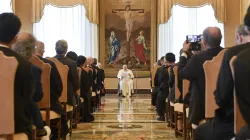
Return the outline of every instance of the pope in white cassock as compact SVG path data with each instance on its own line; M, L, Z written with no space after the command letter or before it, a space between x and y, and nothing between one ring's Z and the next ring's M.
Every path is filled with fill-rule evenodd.
M120 80L120 90L122 91L122 95L126 97L130 97L131 95L132 92L133 94L133 80L134 76L132 72L132 71L127 68L127 65L123 65L123 69L119 70L117 78L118 77Z

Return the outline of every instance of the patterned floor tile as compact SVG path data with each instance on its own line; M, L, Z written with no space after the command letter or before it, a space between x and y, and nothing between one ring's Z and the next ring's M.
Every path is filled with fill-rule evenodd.
M93 123L84 123L78 124L78 128L74 130L72 135L71 140L179 140L184 139L181 137L176 139L174 135L174 130L167 127L166 123L157 121L157 116L154 109L151 105L150 95L138 95L129 100L127 99L120 98L115 95L108 95L102 99L102 106L94 112L95 120Z

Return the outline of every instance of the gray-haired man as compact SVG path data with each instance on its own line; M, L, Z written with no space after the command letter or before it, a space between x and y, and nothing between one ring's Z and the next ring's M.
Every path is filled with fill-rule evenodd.
M33 123L36 127L36 133L37 137L41 137L46 135L47 133L47 132L44 128L44 126L40 112L40 110L37 105L36 102L37 102L41 101L43 97L43 93L41 81L41 73L42 73L41 69L33 65L32 66L32 74L34 78L35 86L35 91L33 97L32 96L33 101L29 103L28 107L27 105L27 111L28 109ZM25 58L29 60L32 56L34 52L36 39L30 34L28 33L20 33L18 36L17 40L18 40L12 47L13 50Z
M75 106L76 104L76 98L75 100L77 90L79 89L79 79L78 75L76 62L66 57L65 56L68 50L68 45L66 41L64 40L58 40L56 43L56 48L55 46L56 54L58 54L54 57L57 59L63 64L68 66L69 68L68 74L67 91L67 104L72 105L70 106ZM67 125L65 125L61 136L62 138L66 136L69 130L68 129Z

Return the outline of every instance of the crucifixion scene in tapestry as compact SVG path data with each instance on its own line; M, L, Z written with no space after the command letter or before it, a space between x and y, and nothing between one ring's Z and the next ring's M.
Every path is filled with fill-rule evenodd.
M106 6L106 11L105 16L106 20L105 27L105 59L106 63L105 67L108 68L120 69L122 64L127 64L130 69L136 69L144 71L148 71L150 68L150 59L151 37L151 13L150 8L151 10L150 0L108 0L104 2L110 6Z

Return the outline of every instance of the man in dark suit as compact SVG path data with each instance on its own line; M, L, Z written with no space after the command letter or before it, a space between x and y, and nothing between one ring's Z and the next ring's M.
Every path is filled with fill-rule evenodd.
M18 62L19 65L18 65L15 77L14 90L14 108L15 133L26 133L28 136L30 140L31 140L32 134L32 125L31 120L29 114L29 110L27 110L27 105L29 105L32 100L33 95L34 91L34 80L32 74L32 64L21 56L15 52L10 49L12 45L16 42L17 35L19 31L21 26L21 22L19 18L12 13L2 13L4 14L0 14L0 51L2 51L6 56L10 56L15 57Z
M232 57L245 50L249 48L250 48L250 37L249 33L245 30L246 25L239 25L236 31L237 40L237 44L241 44L234 47L229 48L225 53L222 62L218 78L216 89L214 93L215 97L216 103L219 107L215 112L215 117L211 120L204 124L199 127L198 128L196 134L196 139L199 140L207 140L214 139L218 140L225 139L229 139L233 137L234 135L234 103L233 105L234 101L233 95L234 91L234 83L230 67L230 61ZM250 20L250 14L247 18Z
M151 80L154 80L154 86L152 94L152 105L155 106L156 106L157 96L159 92L159 86L160 84L158 78L159 80L159 73L161 72L164 62L164 56L162 56L160 60L158 62L159 67L157 69L154 76L154 79Z
M183 45L183 52L180 58L179 67L179 77L183 79L186 79L192 82L192 86L190 104L189 118L193 129L196 129L199 124L201 120L205 119L205 76L203 67L203 63L208 60L210 60L219 53L222 49L220 46L221 42L222 36L220 29L216 27L209 27L204 30L203 35L203 41L204 45L203 46L207 49L195 55L194 55L187 61L188 57L188 53L190 49L191 44L185 41Z
M68 66L69 68L68 74L67 89L67 103L68 105L75 106L76 104L76 98L75 100L77 90L79 89L79 79L78 75L76 62L70 59L65 57L65 53L66 54L68 49L68 45L66 41L64 40L60 40L56 42L56 48L55 48L57 55L54 57L57 59L63 64ZM68 132L67 121L63 129L65 129L62 135L61 136L62 138L66 136Z
M92 66L96 71L96 84L95 85L97 93L96 96L96 102L97 100L96 107L98 108L100 104L100 98L101 100L100 96L101 98L100 92L101 94L101 75L100 70L97 65L97 60L98 59L94 58L94 62L93 62Z
M35 91L33 97L33 102L30 103L28 107L31 117L33 123L36 127L36 136L39 137L45 136L47 133L47 131L45 130L40 110L36 103L41 101L43 97L43 91L41 82L41 78L42 70L34 65L32 65L32 74L34 78L35 86ZM18 40L12 47L13 50L28 60L31 58L35 48L35 44L36 40L31 34L27 33L20 33L17 40Z
M167 65L170 67L169 78L168 85L169 83L170 92L168 96L168 100L169 102L172 101L170 102L175 103L175 98L176 100L175 95L175 78L174 71L173 69L176 64L175 63L175 55L172 53L168 53L167 52L166 59L168 63Z
M79 80L77 71L77 67L76 62L70 59L65 57L65 53L66 54L68 49L68 45L66 41L64 40L60 40L56 42L56 51L57 55L54 57L56 58L63 64L68 66L69 67L68 78L68 89L67 104L74 106L76 102L75 100L75 96L74 96L79 88Z
M102 64L100 63L97 64L98 68L99 78L100 89L101 93L100 92L101 96L105 96L104 83L105 77L105 73L102 67Z
M165 105L166 99L169 93L169 86L168 82L169 78L168 69L169 67L166 62L166 58L167 54L164 59L165 59L163 65L160 69L158 74L156 75L158 78L158 82L159 86L157 98L156 105L157 114L159 115L158 121L165 121L165 117L164 116L165 112L166 108L165 110Z
M87 62L88 66L91 70L92 72L92 77L91 75L92 79L92 83L91 85L92 89L92 93L95 93L96 95L97 91L97 70L95 66L93 65L94 61L94 57L93 59L91 56L87 58ZM97 105L96 100L96 96L94 97L92 97L92 103L93 111L94 111Z
M97 64L97 59L96 58L92 58L92 61L91 66L93 70L94 73L93 74L94 86L93 84L93 89L96 93L99 89L98 82L98 77L99 79L98 74L98 67L96 66Z
M244 126L236 136L235 139L238 140L243 140L250 139L250 130L249 126L250 122L250 115L249 111L250 105L250 94L249 96L250 90L250 85L249 87L250 79L250 58L249 56L250 52L250 48L242 52L237 55L237 58L234 64L235 90L236 95L239 107L240 110L243 117L247 124L248 125Z
M43 56L45 48L44 43L39 41L36 42L36 47L35 52L36 56L45 63L46 63L50 64L51 68L50 79L50 100L51 110L52 110L59 114L64 115L65 115L65 112L60 102L59 103L59 99L62 93L62 83L60 75L56 66L55 63L47 59L44 59Z
M62 128L62 132L65 131L65 134L68 130L67 129L67 121L65 118L66 113L62 106L62 105L59 100L62 94L62 90L63 88L61 78L58 70L54 62L51 61L42 57L45 51L45 47L43 42L37 41L36 44L35 55L41 60L45 63L46 63L50 64L51 68L50 79L50 109L56 112L57 113L62 115L61 126L63 126ZM52 139L57 139L57 129L52 128ZM58 122L51 122L56 124Z

